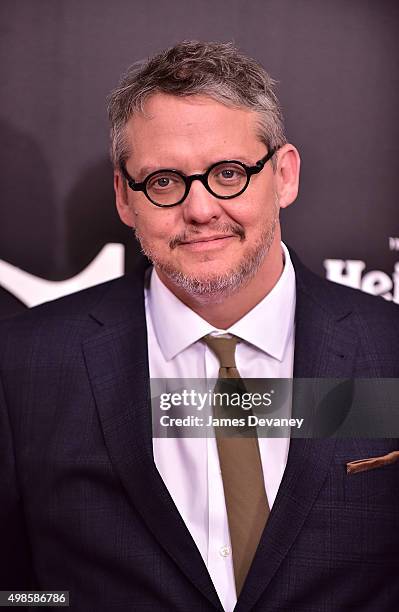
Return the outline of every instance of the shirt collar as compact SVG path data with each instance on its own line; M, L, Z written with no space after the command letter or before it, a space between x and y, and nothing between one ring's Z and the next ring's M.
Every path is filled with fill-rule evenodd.
M253 309L228 329L224 331L235 335L281 361L294 326L295 306L295 274L288 250L285 245L281 242L284 256L284 264L283 273L274 287ZM177 298L160 280L155 270L152 270L149 288L146 292L147 303L157 339L165 359L169 361L186 348L200 339L207 334L222 331L216 329Z
M250 311L243 317L229 328L229 332L239 337L282 362L289 339L294 328L296 297L295 274L288 250L284 243L281 243L284 257L284 266L282 274L273 289Z

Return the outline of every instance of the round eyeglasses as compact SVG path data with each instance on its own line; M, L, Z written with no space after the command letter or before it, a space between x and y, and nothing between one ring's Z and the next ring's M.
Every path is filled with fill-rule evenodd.
M249 166L240 161L232 160L221 161L213 164L202 174L186 175L177 170L163 169L151 173L141 182L137 182L128 174L124 162L119 166L130 188L134 191L142 191L151 203L159 207L169 207L181 204L187 196L193 181L198 180L202 183L209 193L220 199L232 199L242 194L248 186L252 175L258 174L278 149L273 148L253 166Z

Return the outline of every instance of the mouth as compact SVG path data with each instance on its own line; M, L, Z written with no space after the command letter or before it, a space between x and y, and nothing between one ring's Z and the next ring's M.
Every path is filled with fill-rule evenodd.
M199 236L191 240L180 242L178 245L186 249L195 251L208 250L225 247L229 242L238 236L222 234L224 235L203 236Z

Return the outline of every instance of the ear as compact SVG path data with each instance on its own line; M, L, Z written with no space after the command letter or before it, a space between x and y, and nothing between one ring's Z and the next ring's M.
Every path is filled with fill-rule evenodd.
M116 205L119 216L122 222L131 228L135 228L135 217L132 204L129 203L128 194L128 187L126 181L119 170L114 170L114 188L116 201Z
M298 194L299 184L300 162L300 157L296 148L290 144L285 144L277 153L277 167L275 172L276 190L280 207L285 208L295 201Z

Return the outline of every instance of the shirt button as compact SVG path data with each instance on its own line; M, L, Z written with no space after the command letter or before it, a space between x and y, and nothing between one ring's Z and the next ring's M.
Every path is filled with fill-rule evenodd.
M223 557L227 557L231 554L231 550L229 546L225 545L227 546L222 546L219 551L220 555Z

